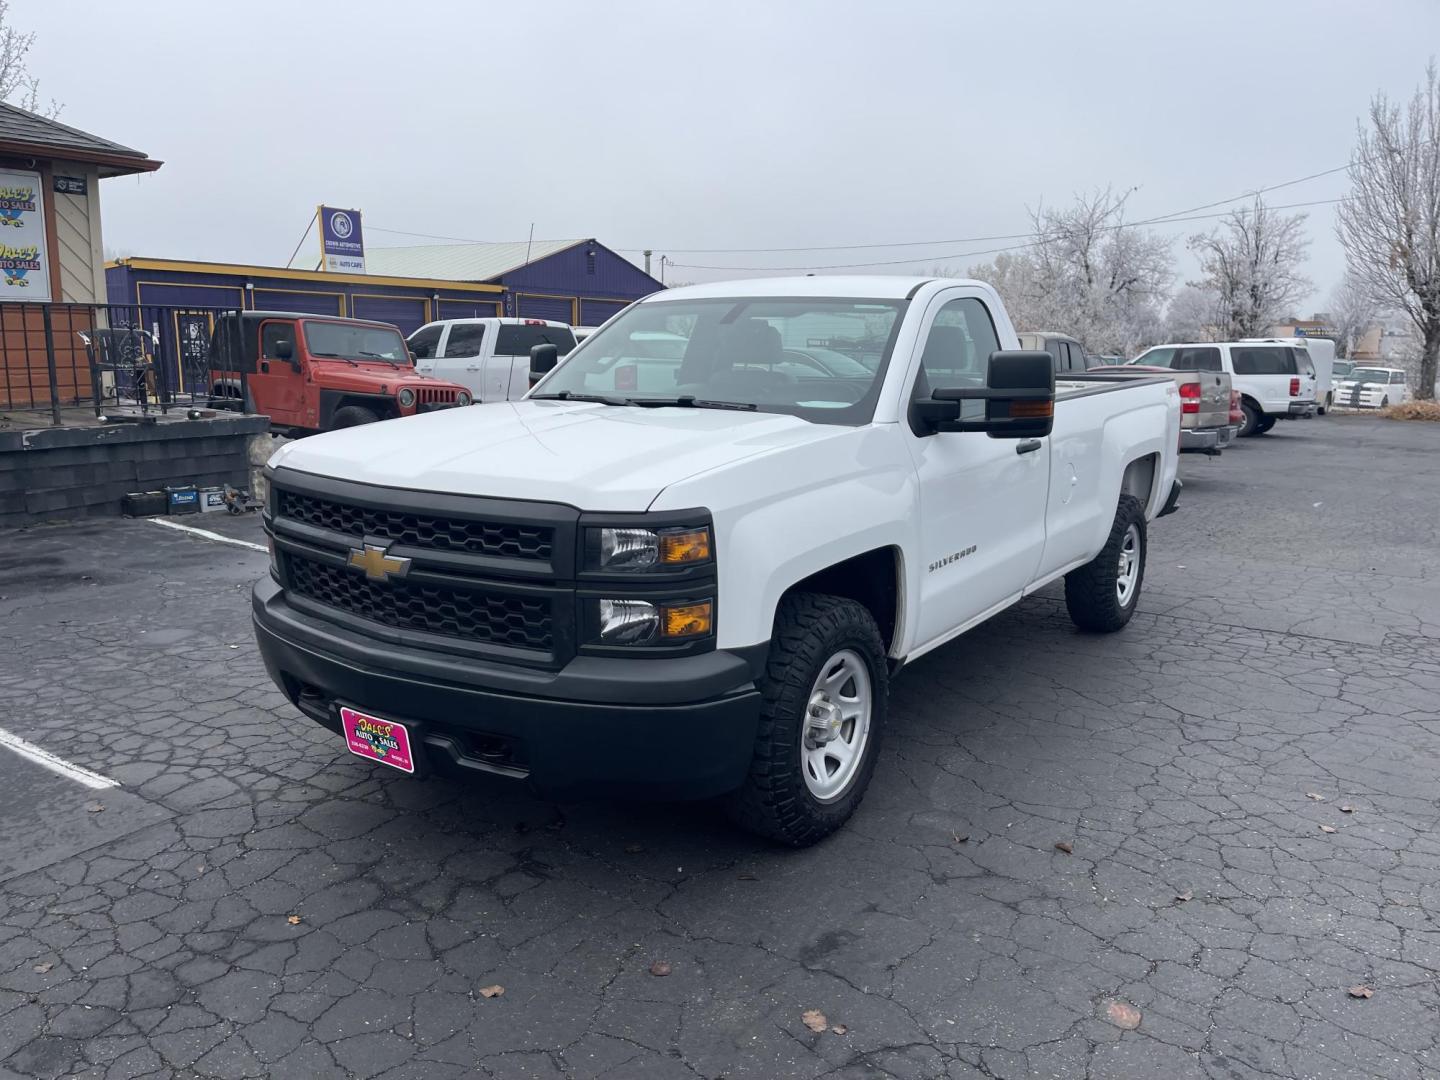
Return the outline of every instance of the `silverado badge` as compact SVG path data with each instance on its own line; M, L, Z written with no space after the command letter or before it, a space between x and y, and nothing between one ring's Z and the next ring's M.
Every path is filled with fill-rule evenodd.
M404 578L411 565L411 559L389 556L387 547L366 544L361 548L351 549L348 560L349 566L363 571L370 580L383 582L392 579Z

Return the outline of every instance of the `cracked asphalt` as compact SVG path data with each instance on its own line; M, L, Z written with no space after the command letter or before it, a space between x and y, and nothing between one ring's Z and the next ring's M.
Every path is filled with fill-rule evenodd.
M0 750L0 1074L30 1077L585 1078L1438 1077L1440 1062L1440 427L1338 417L1283 425L1214 459L1185 458L1183 511L1154 525L1142 610L1120 636L1080 636L1050 589L921 661L897 680L886 746L867 801L845 831L807 852L779 851L731 830L705 805L543 804L512 788L415 781L348 756L341 740L295 713L269 684L251 640L247 590L267 559L134 521L100 521L7 535L0 544L0 727L121 783L98 793ZM258 520L196 522L257 538ZM1117 1026L1116 1002L1138 1009L1138 1027ZM819 1034L801 1020L813 1008L828 1020Z

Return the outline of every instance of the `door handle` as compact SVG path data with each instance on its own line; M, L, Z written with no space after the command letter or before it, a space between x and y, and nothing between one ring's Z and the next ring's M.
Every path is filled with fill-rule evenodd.
M1032 439L1021 442L1016 445L1016 454L1022 455L1038 451L1042 446L1042 442L1037 439Z

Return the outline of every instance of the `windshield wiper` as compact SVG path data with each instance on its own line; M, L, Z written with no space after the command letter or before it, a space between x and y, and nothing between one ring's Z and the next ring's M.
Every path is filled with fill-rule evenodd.
M359 366L355 360L348 356L331 352L323 352L311 350L311 355L323 358L340 359L353 366Z
M673 398L628 398L630 404L645 407L676 407L699 408L744 411L756 411L758 407L755 403L701 399L691 395L683 395Z
M379 359L391 363L399 362L396 358L375 352L363 350L357 350L360 356Z
M530 400L559 400L598 403L606 405L623 407L633 403L629 400L611 396L584 394L566 390L558 392L534 395L530 395Z

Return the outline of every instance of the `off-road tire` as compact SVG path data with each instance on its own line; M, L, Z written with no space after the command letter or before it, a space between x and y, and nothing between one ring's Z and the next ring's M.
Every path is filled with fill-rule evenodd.
M1143 583L1148 547L1146 522L1142 503L1132 495L1122 494L1106 545L1092 561L1065 576L1065 595L1068 612L1077 627L1086 632L1107 633L1118 631L1128 623L1137 607ZM1140 564L1139 573L1126 603L1122 605L1117 594L1118 564L1125 535L1132 524L1138 526Z
M1243 417L1236 438L1248 437L1255 434L1261 415L1254 405L1242 400L1241 407Z
M330 429L335 430L377 422L381 419L373 410L362 406L346 406L336 410L333 415Z
M744 785L726 798L726 811L732 822L753 833L792 847L810 846L839 828L860 804L878 758L889 690L885 647L873 617L865 607L852 600L827 594L797 593L786 597L780 604L764 676L758 681L762 702L753 758ZM821 803L810 791L804 778L801 751L811 690L822 665L841 649L852 649L863 659L870 673L872 696L870 728L864 756L847 788L835 801Z

